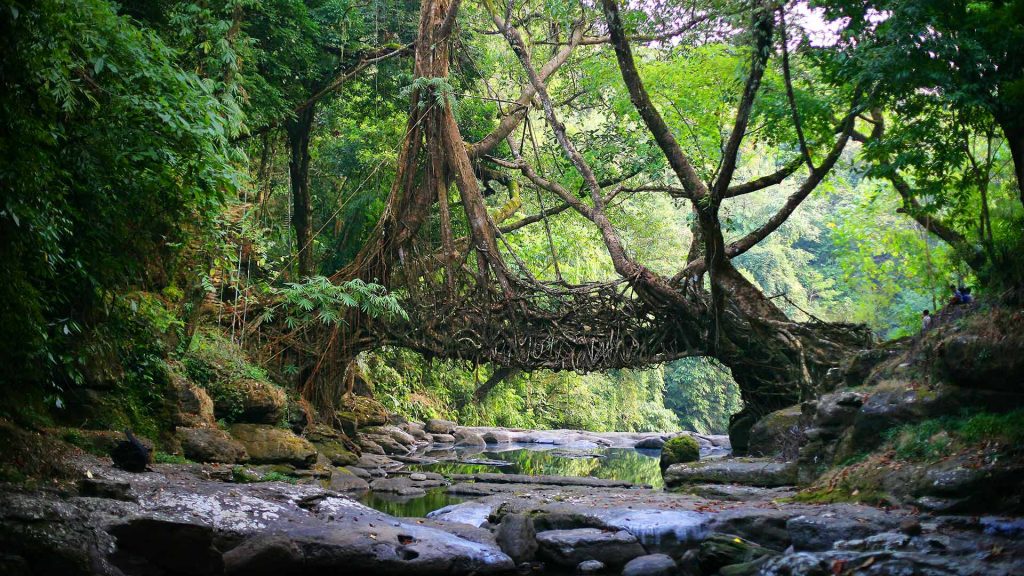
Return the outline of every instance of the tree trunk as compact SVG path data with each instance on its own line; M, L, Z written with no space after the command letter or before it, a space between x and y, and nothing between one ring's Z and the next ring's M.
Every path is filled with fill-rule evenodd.
M770 412L810 399L835 387L828 377L829 370L840 366L854 352L870 345L873 337L865 326L839 324L795 323L727 260L719 271L718 280L728 305L721 318L721 339L714 356L730 369L741 391L745 408L730 419L729 433L734 451L742 455L747 449L750 429L759 419Z
M1020 200L1024 205L1024 126L1018 126L1005 123L1002 126L1010 149L1014 168L1014 172L1018 187ZM1021 119L1015 119L1014 123L1021 123Z
M300 277L311 276L314 271L312 210L309 186L309 165L310 161L309 146L313 121L315 114L315 104L312 104L297 113L296 118L287 122L286 129L288 135L290 154L289 167L291 182L293 209L292 222L295 231L298 272Z
M498 367L493 373L490 378L474 390L473 396L473 400L478 403L483 401L494 387L513 376L517 375L520 371L514 368Z

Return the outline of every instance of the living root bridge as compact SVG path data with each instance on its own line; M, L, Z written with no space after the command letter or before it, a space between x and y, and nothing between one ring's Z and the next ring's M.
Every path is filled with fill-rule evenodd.
M522 35L492 1L484 2L495 26L519 61L530 82L491 133L475 144L465 143L444 90L449 72L451 34L459 0L422 0L408 123L388 204L372 236L352 263L332 277L338 282L359 277L403 294L409 319L371 319L352 309L344 327L324 328L316 367L306 381L320 404L331 405L338 392L337 366L349 367L358 353L385 344L401 345L431 356L492 363L508 371L541 369L587 371L644 366L688 356L713 356L731 369L747 405L733 431L736 449L745 445L740 436L759 416L824 390L828 385L826 374L871 339L864 329L850 325L794 322L733 266L724 238L717 210L723 200L778 184L794 172L796 166L744 183L733 183L738 155L775 36L773 22L779 7L756 1L750 9L753 47L748 77L717 177L702 182L646 92L614 0L601 2L622 75L633 103L679 179L681 192L668 192L690 201L698 217L688 264L676 277L661 276L637 261L607 214L610 199L622 190L601 182L570 136L547 89L548 80L582 42L587 25L582 16L548 62L537 69ZM517 170L531 186L556 196L563 204L554 210L569 210L595 228L619 277L617 281L574 285L537 280L502 235L501 222L510 211L489 212L477 176ZM585 183L586 199L525 163L523 138L511 137L535 101L540 102L547 128ZM777 228L832 167L828 162L811 169L802 189L746 243L753 245ZM848 139L854 112L847 113L827 158L838 157ZM489 179L501 183L515 196L517 174ZM507 142L512 159L493 157L500 142ZM531 221L548 223L544 212Z
M689 316L674 315L655 308L636 297L628 281L576 285L530 282L515 277L511 297L497 290L477 287L455 294L440 290L427 294L419 290L406 306L409 322L377 324L384 338L393 343L432 356L485 362L526 371L539 369L585 371L646 366L688 356L705 355L705 330ZM704 307L699 294L692 292L694 307Z

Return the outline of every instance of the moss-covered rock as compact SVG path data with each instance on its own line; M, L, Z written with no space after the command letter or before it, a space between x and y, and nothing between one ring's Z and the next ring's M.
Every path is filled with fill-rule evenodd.
M700 447L697 441L689 435L681 435L669 439L662 448L660 466L663 471L673 464L698 461L700 458Z
M763 563L778 553L737 536L725 534L712 534L701 543L697 555L701 571L706 574L718 574L736 576L755 574Z
M800 405L795 405L768 414L762 418L751 428L748 446L748 453L753 456L783 457L787 459L792 459L796 457L810 419L804 416Z
M230 463L244 462L248 459L248 455L243 445L234 439L226 432L217 428L177 428L176 434L180 442L184 456L190 460L201 462Z
M170 372L170 384L174 395L175 405L174 422L175 426L192 428L213 426L215 419L213 401L204 389L189 380L176 366L172 365Z
M233 383L232 386L238 390L238 412L235 418L236 422L275 424L281 421L285 413L287 398L283 389L267 381L251 379L244 379ZM232 409L226 406L222 407L215 402L215 414Z
M342 435L328 426L320 425L313 425L306 430L305 436L315 447L317 451L335 466L346 466L354 464L358 461L358 455L353 452L346 443Z
M315 447L307 440L297 436L289 430L268 425L252 424L236 424L230 427L230 434L243 445L250 458L250 462L257 464L288 464L298 467L307 467L312 465L316 462L317 452Z
M213 400L216 417L231 422L276 424L283 421L287 414L287 399L284 389L269 380L266 371L250 362L244 351L222 333L214 330L201 330L196 334L183 362L190 379L204 388Z
M364 426L377 426L386 424L388 420L388 413L386 408L379 402L372 398L351 394L342 397L336 417L340 429L349 434L359 427Z

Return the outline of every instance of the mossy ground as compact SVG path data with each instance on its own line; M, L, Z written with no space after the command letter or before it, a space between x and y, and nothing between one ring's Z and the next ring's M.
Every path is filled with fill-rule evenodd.
M905 499L929 468L951 461L975 468L1019 460L1024 456L1024 409L1002 414L977 412L928 420L891 429L884 444L875 451L856 455L822 475L817 481L794 497L793 501L811 503L857 502L878 505L895 505Z

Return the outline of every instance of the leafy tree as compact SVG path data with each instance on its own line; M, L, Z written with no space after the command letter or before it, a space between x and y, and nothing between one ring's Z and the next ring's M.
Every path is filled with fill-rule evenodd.
M0 358L5 380L60 380L60 374L79 361L63 346L85 326L100 317L112 292L133 284L157 288L165 284L179 244L190 234L200 230L218 210L223 197L240 183L228 137L239 119L215 97L213 84L176 65L176 51L104 0L5 2L0 7L0 33L4 56L0 65L2 118L0 185L4 194L0 210L0 272L3 276Z

